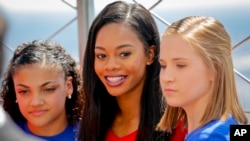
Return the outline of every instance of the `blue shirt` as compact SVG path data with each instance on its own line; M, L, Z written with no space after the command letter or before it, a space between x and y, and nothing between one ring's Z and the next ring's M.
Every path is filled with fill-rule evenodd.
M202 127L194 130L185 137L185 141L229 141L230 127L230 125L234 125L239 124L234 120L235 119L231 116L230 115L226 121L222 121L218 119L216 120L214 120L208 123Z
M32 133L27 126L27 124L23 122L22 123L18 123L18 125L22 130L28 134L30 134L43 139L47 141L75 141L76 139L77 130L77 126L75 126L75 127L69 124L68 125L63 132L60 133L56 135L52 136L39 136Z

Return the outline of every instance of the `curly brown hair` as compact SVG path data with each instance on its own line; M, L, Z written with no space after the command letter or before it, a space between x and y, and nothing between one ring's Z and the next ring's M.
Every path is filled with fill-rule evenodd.
M13 76L15 72L20 66L36 64L42 62L46 62L46 66L47 65L55 67L58 67L64 72L66 77L72 77L73 79L72 83L73 87L73 91L71 99L66 99L66 111L68 123L74 125L78 122L81 117L83 106L84 101L83 98L82 87L82 83L80 75L80 68L76 62L66 50L59 44L55 42L47 40L33 40L35 41L26 42L22 44L17 47L11 60L10 61L8 68L4 76L2 83L2 88L0 93L3 100L3 105L4 109L8 112L15 122L26 121L26 120L21 113L18 106L15 101L16 101L16 97L13 80Z

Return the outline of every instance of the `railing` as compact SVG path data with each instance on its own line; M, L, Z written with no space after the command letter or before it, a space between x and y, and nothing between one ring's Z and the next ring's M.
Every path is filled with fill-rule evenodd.
M170 25L170 23L152 11L152 9L153 9L159 5L160 3L161 5L162 0L159 0L157 1L148 8L153 16L157 19L164 24L168 26ZM48 37L48 39L52 39L53 38L59 34L66 28L75 21L78 20L78 17L76 16L63 26L56 31L55 33ZM235 74L241 78L243 80L249 84L250 84L250 80L236 69L234 69ZM238 43L234 46L233 45L233 49L237 48L244 44L250 40L250 36L247 37ZM77 10L77 7L76 7L72 5L66 1L64 0L60 0L64 3L70 7L76 10ZM4 42L4 47L13 52L14 51L13 48L12 48L5 43ZM245 112L250 114L250 111L245 111ZM138 3L136 0L133 0L133 2ZM250 66L250 62L249 60L249 64ZM81 26L80 24L79 26Z
M151 11L154 8L162 2L162 0L158 0L158 1L153 4L153 5L148 8L153 16L164 24L168 26L171 24L164 19L159 16L155 13ZM236 69L234 69L235 74L240 77L240 78L246 82L250 85L250 80ZM233 47L234 50L236 48L239 47L245 43L249 40L250 40L250 36L247 37L238 43L234 46ZM250 111L248 111L243 107L244 108L244 112L247 114L250 114ZM136 3L139 3L135 0L132 0ZM249 61L249 66L250 64L250 59Z

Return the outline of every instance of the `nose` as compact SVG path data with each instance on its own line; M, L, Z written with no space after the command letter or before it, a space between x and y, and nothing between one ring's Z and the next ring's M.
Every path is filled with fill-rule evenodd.
M174 74L173 70L172 70L169 68L163 68L165 69L161 69L160 74L160 81L166 83L173 82L174 80Z
M107 60L106 64L105 65L105 70L107 70L112 71L110 70L114 71L112 70L117 70L121 68L121 64L118 58L113 57L109 57Z
M38 106L43 104L44 102L44 100L42 96L40 96L42 95L37 92L38 93L34 94L33 95L31 98L31 105L34 106Z

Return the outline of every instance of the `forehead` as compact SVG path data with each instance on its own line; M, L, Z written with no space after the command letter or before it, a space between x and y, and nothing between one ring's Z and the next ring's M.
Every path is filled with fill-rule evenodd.
M160 58L179 58L196 59L201 59L201 55L198 52L196 48L192 45L185 39L180 35L164 35L160 44Z
M33 88L43 86L44 84L48 84L48 82L53 82L63 84L63 83L65 80L65 74L59 71L57 71L50 67L41 67L34 65L31 65L27 66L23 66L19 68L18 69L14 74L13 77L13 81L16 87L17 86L21 85Z
M96 42L101 41L103 41L100 39L107 39L107 38L115 40L116 39L123 38L123 40L128 39L137 39L138 41L137 33L134 31L128 26L122 23L110 23L106 25L105 25L101 28L97 34Z
M63 73L63 70L61 66L57 64L53 64L39 63L36 63L32 64L18 65L13 71L13 75L17 74L18 73L23 70L35 71L34 74L37 71L49 72L62 73Z
M143 48L143 43L138 37L136 33L130 28L126 25L119 23L111 23L102 27L98 33L96 38L95 47L101 47L107 49L112 49L116 48L120 46L127 45L132 46L136 48L140 47Z
M160 49L166 51L166 53L168 52L172 52L174 50L181 52L180 53L184 51L193 51L193 47L180 35L163 35L162 38L160 45Z

